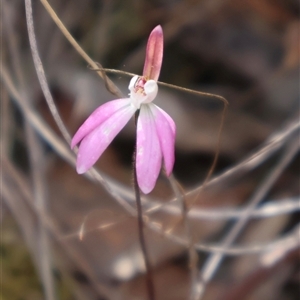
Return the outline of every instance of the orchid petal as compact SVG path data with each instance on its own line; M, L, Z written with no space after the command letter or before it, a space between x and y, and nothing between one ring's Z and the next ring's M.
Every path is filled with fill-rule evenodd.
M71 147L72 149L86 136L97 127L102 123L108 119L112 115L119 110L123 108L129 104L130 100L129 98L124 98L126 99L117 99L119 100L110 101L102 105L95 110L81 126L76 133L73 138L71 143Z
M154 116L156 128L159 139L162 152L164 160L164 164L166 172L169 177L173 169L175 159L175 155L174 151L175 147L175 139L176 129L175 124L172 118L164 111L155 105L153 104L148 104Z
M137 178L138 184L143 193L147 194L151 192L154 187L160 171L162 160L162 156L159 139L156 128L155 124L155 120L151 110L148 104L142 104L137 124L137 134L136 157L136 164Z
M99 158L114 138L121 130L126 124L133 115L136 110L132 105L128 104L127 106L123 107L107 118L105 121L86 136L83 139L80 144L78 153L77 158L77 171L80 175L85 172L91 168Z
M154 28L149 37L147 45L146 53L146 57L143 71L143 75L147 80L149 79L158 80L161 68L163 55L163 32L161 26L159 25Z

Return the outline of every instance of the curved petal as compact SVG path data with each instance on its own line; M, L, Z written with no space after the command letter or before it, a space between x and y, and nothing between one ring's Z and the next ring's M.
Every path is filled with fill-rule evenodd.
M94 130L84 137L80 144L79 149L77 156L77 171L80 175L85 172L91 168L99 158L114 138L126 124L133 115L136 110L132 105L128 105L120 109L112 115L99 126L94 129Z
M138 184L143 193L148 194L153 190L161 168L162 156L159 139L156 128L155 123L154 117L150 108L148 104L142 104L137 124L137 134L136 157L136 167Z
M164 111L155 105L153 104L149 104L149 108L150 107L155 119L155 123L157 132L159 138L160 144L162 150L164 161L164 165L168 176L170 175L173 169L175 158L175 143L176 127L174 122L172 118Z
M121 99L110 101L102 105L95 110L87 119L81 126L75 134L71 142L71 147L72 149L86 136L93 130L102 123L119 110L125 106L127 106L130 101L129 97L124 99Z

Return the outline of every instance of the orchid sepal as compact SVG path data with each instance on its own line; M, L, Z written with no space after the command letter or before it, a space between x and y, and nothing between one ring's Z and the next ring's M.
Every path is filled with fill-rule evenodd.
M157 81L159 77L162 64L163 54L163 33L162 29L160 25L159 25L154 28L149 37L147 45L145 62L143 71L143 75L147 80L152 79L156 81Z

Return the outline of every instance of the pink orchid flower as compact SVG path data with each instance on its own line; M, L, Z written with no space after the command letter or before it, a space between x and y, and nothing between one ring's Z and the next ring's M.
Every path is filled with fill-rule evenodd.
M148 41L143 76L134 76L131 80L129 86L129 98L120 99L108 102L97 108L88 118L78 130L72 139L71 146L73 148L80 142L77 158L77 173L82 174L89 170L96 162L115 137L133 116L137 110L140 110L137 122L136 165L137 178L140 189L146 194L152 191L158 178L163 160L166 172L168 176L172 173L174 162L175 124L171 117L164 111L151 102L156 98L158 90L157 82L161 68L163 53L163 34L161 26L157 26L151 33Z

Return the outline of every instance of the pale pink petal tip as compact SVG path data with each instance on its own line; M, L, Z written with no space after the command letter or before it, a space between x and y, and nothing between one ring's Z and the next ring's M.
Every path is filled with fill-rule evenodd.
M162 27L158 24L152 31L149 37L147 45L145 62L144 66L143 75L144 76L148 79L158 80L161 68L163 56L163 34Z
M88 171L89 170L85 167L87 166L81 165L76 165L76 170L78 174L82 174Z

